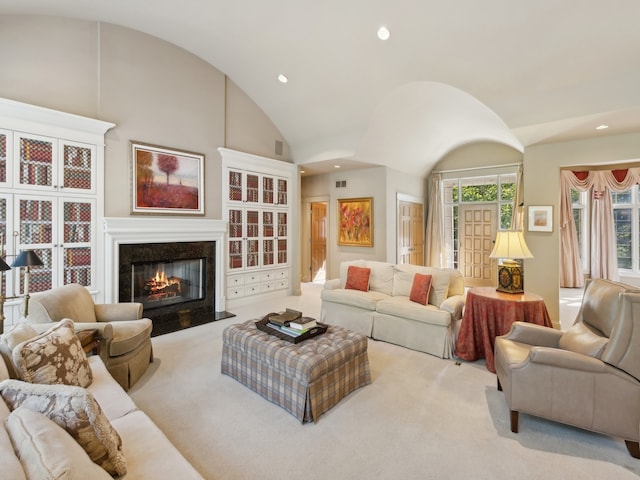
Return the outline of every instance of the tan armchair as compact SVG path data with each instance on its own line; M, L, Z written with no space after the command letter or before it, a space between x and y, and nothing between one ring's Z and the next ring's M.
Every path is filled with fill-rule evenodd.
M495 363L499 390L503 390L510 411L511 431L517 434L519 411L592 431L624 439L629 453L640 459L640 290L632 286L595 278L585 289L582 304L574 324L567 332L515 321L509 333L495 340Z
M100 341L100 355L111 375L127 390L139 379L146 370L153 357L150 335L152 330L152 323L150 319L142 317L142 305L137 303L95 304L91 295L85 287L77 284L69 284L64 286L32 294L30 299L28 321L38 331L43 331L48 328L50 323L69 318L74 321L76 330L98 329Z

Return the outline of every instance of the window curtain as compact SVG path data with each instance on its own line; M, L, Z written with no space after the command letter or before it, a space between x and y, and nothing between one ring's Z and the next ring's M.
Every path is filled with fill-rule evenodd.
M523 174L523 168L521 164L518 169L516 180L514 200L513 203L510 230L524 230L524 207Z
M444 266L445 251L444 247L445 243L443 237L444 228L443 227L443 213L441 177L441 173L435 173L431 175L431 181L429 193L426 232L425 265L429 266L440 267Z
M602 170L582 172L562 171L561 176L561 254L560 269L561 273L560 286L565 287L583 286L584 282L582 278L578 247L577 236L571 203L571 188L579 192L592 190L591 229L591 277L619 280L616 249L616 238L611 191L621 192L629 189L640 180L640 168L630 168L615 170Z

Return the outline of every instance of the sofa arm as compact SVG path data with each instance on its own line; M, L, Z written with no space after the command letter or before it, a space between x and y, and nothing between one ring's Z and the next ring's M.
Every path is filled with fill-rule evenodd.
M464 295L452 295L445 300L439 308L450 313L452 318L452 321L456 321L462 318L463 310L465 303L465 299Z
M141 303L135 302L121 302L123 303L105 304L95 304L95 314L97 322L107 322L129 320L137 320L142 318L143 307Z
M507 339L526 344L547 347L558 348L560 339L563 334L560 330L530 323L517 321L513 323L509 332L503 336Z
M606 364L600 360L586 355L557 348L543 347L532 347L528 358L528 362L532 363L548 365L559 368L597 373L603 373L606 369ZM528 363L525 361L522 366Z
M324 289L330 290L339 289L341 284L339 278L334 279L326 280L324 284Z

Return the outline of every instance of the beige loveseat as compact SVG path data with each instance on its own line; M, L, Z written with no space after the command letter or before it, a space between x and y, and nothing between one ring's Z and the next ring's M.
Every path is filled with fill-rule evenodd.
M382 340L443 358L450 358L454 348L453 326L461 319L464 305L464 284L462 276L457 270L409 265L396 265L385 262L358 260L341 263L340 278L328 280L321 293L321 322L339 325L358 332L377 340ZM433 276L427 306L409 300L414 278L416 273ZM348 269L351 265L370 269L369 291L345 289Z
M55 401L44 398L44 402L52 409L51 416L59 418L54 423L48 418L39 418L37 424L32 418L36 409L27 405L29 398L12 411L10 407L7 392L24 389L26 396L37 397L35 391L72 392L76 400L64 407L79 410L78 393L89 393L121 440L121 449L126 465L126 475L116 478L131 479L204 479L170 442L165 435L144 412L138 409L134 402L108 372L99 355L87 358L93 379L86 389L78 386L36 384L10 379L5 359L12 357L7 353L33 338L31 333L17 332L11 330L0 337L3 354L0 359L0 477L15 480L34 478L73 478L108 479L113 478L101 467L97 467L74 438L56 424L66 416L61 407L56 410L63 403L58 396ZM97 420L90 413L89 418L92 424L98 424ZM42 468L47 469L47 475L43 475Z

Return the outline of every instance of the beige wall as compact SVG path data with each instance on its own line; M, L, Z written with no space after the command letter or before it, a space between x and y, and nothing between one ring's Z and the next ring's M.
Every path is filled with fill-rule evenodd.
M560 250L559 235L560 171L562 167L626 162L640 160L640 133L621 135L597 137L588 139L532 146L525 149L524 162L524 193L525 207L532 205L553 205L553 233L525 231L526 241L535 258L525 261L525 273L526 289L543 296L553 322L559 325L559 260ZM528 221L525 213L525 227Z
M396 262L396 229L397 219L396 199L398 193L424 198L424 180L417 177L401 173L382 166L364 169L338 172L302 178L301 189L303 217L308 212L310 201L327 201L328 228L327 233L327 279L339 277L339 266L342 261L360 259ZM337 246L337 199L358 197L373 197L374 225L374 247ZM303 245L309 242L308 221L303 223L301 239ZM347 188L336 188L335 183L340 180L346 180ZM309 263L305 257L300 263L305 269ZM308 255L308 249L301 249L302 255Z
M223 146L278 159L274 154L275 140L285 140L260 108L218 70L195 56L176 46L154 37L116 25L46 16L0 16L0 41L3 57L0 73L0 97L117 123L107 134L105 156L105 216L128 216L130 212L129 142L132 140L205 154L205 217L221 219L221 163L217 148ZM233 146L225 145L225 138L232 139ZM288 147L285 141L283 158L288 154Z

